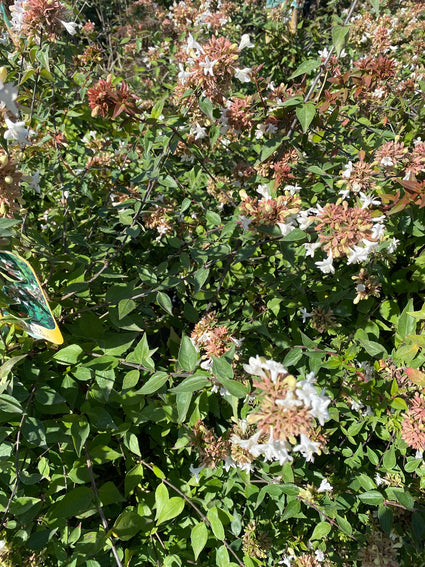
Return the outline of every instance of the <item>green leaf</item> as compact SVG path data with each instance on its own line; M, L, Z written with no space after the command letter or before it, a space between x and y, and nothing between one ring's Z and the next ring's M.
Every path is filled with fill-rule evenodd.
M168 381L169 377L168 373L162 372L157 372L150 377L150 378L138 391L139 394L148 395L153 393L161 389L164 384Z
M417 320L407 313L414 310L413 300L410 299L400 316L397 327L397 332L402 339L407 335L416 333L415 332L417 324Z
M230 363L223 357L217 358L219 357L212 356L213 364L213 372L214 376L218 379L233 380L233 369Z
M408 406L406 402L403 398L397 397L392 400L391 401L391 407L398 410L402 410L406 411L408 410Z
M392 469L393 469L396 464L396 461L395 450L394 446L391 446L390 449L385 452L383 456L383 467L388 471Z
M224 532L224 528L219 516L217 507L214 506L208 510L207 517L210 523L213 533L216 538L220 540L224 540L225 533Z
M118 452L106 445L97 445L89 449L91 459L94 463L99 465L114 461L119 458L122 458L123 456L121 452Z
M219 567L229 567L230 563L229 554L227 549L225 545L221 545L217 550L216 553L216 565Z
M389 356L384 346L377 342L363 339L359 338L360 343L369 355L377 358L382 357Z
M7 378L13 367L21 360L25 358L27 354L16 356L9 359L1 365L0 370L0 394L6 389L7 385Z
M393 512L391 508L387 506L381 505L378 509L378 518L381 526L384 532L389 535L391 531L393 523Z
M187 392L191 392L202 389L211 384L210 380L204 376L200 375L193 375L186 378L177 386L169 389L169 391L177 393Z
M381 505L383 502L384 498L382 494L378 491L376 490L370 490L368 491L363 493L359 495L359 499L364 503L371 506L376 505Z
M126 436L125 434L124 442L127 448L133 453L140 457L141 457L141 454L138 440L137 436L133 433L131 432L127 432Z
M102 506L107 506L112 504L116 504L125 500L116 486L112 481L109 481L104 484L98 489L98 495L101 502Z
M281 242L294 242L305 239L306 237L306 232L298 228L294 228L296 229L291 230L288 234L281 239Z
M153 107L151 113L151 117L155 119L158 119L162 113L163 108L165 103L165 97L157 102L156 103Z
M302 349L298 348L292 348L285 357L282 362L283 366L286 368L290 366L295 366L299 361L302 357L303 355Z
M308 102L301 106L296 108L296 115L302 127L304 134L308 129L316 113L316 109L314 103Z
M199 359L199 354L193 344L189 337L183 336L180 344L178 356L178 362L180 366L184 371L191 372L195 369L198 363Z
M141 517L137 512L130 510L126 510L120 514L116 520L112 528L112 532L122 541L127 541L129 540L142 530L146 529L147 523L146 519Z
M208 223L213 226L219 226L223 223L222 222L220 215L212 211L207 211L205 216L207 223Z
M7 394L0 394L0 412L10 414L22 414L23 412L22 408L19 402L13 397Z
M336 515L336 521L338 525L343 532L348 535L352 535L352 528L349 522L344 518L338 515L337 517Z
M191 403L192 397L192 392L180 392L182 393L177 393L176 397L177 419L178 423L181 424L185 420Z
M157 487L155 491L155 496L156 514L155 518L156 520L160 517L163 512L167 507L169 500L169 493L167 487L162 481Z
M36 58L41 64L42 68L46 69L50 74L49 59L49 47L51 47L47 44L41 49L37 50Z
M330 522L323 521L318 523L315 527L313 532L310 538L310 540L317 540L324 539L328 534L331 530L332 528L331 524L328 523Z
M194 554L195 560L197 560L199 555L204 548L207 542L208 538L208 530L204 522L200 522L194 526L191 531L191 543Z
M412 472L416 471L422 464L422 459L412 459L407 462L404 467L405 471L409 473Z
M314 70L318 68L321 64L322 63L321 58L317 58L315 59L310 59L305 61L301 63L297 69L288 77L289 80L294 78L300 75L307 74Z
M16 219L0 218L0 237L8 237L13 236L14 233L10 230L9 229L21 223L23 221Z
M180 515L184 508L185 500L181 497L172 497L167 501L166 506L162 508L159 512L157 511L156 520L158 525L168 521Z
M368 446L366 448L368 458L372 465L373 464L375 467L379 462L379 458L377 454Z
M398 502L408 510L413 511L415 503L414 499L410 493L401 488L395 487L393 491Z
M140 484L144 476L144 472L142 464L137 464L126 474L124 482L124 491L126 496L133 492L134 488Z
M298 498L288 498L288 501L283 513L281 516L281 520L286 520L290 518L298 518L301 511L301 504Z
M59 363L64 365L73 364L77 363L77 361L83 350L80 346L76 344L72 344L60 350L53 355L53 359Z
M261 163L268 159L282 144L282 137L275 137L262 143L261 149L261 153L259 159L259 163Z
M214 121L215 120L213 112L214 110L212 103L208 98L203 97L199 97L198 99L198 103L199 107L204 114L212 121Z
M22 432L23 436L28 443L35 446L42 447L47 445L45 428L42 422L38 418L34 417L26 416L23 422L22 427Z
M207 280L210 272L210 270L206 268L200 268L195 272L193 277L194 287L194 292L195 294L199 292L202 288Z
M85 512L93 506L93 493L91 489L82 486L74 488L67 492L63 498L52 505L49 510L48 514L53 518L69 518L76 516Z
M123 299L119 301L118 306L118 319L121 320L130 313L137 307L137 303L134 300L130 299Z
M244 398L247 394L247 390L245 386L239 382L232 380L233 376L233 370L231 365L227 361L224 357L218 358L212 355L213 365L212 372L217 379L224 388L232 395L238 398Z
M336 55L339 56L345 44L345 40L347 35L349 31L349 27L345 26L335 25L332 29L332 42L334 46L336 51Z
M156 296L156 300L159 306L167 313L173 316L172 303L169 297L166 293L162 292L158 292Z

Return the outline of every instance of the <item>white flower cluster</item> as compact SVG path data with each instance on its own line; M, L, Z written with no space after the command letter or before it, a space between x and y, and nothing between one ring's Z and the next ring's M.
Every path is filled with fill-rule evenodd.
M259 441L264 432L258 431L248 439L242 439L236 435L232 436L232 443L238 445L256 457L263 455L265 461L277 461L282 465L293 460L291 453L298 452L308 461L314 461L314 454L320 453L320 444L309 439L305 433L300 433L300 441L298 445L292 446L288 441L275 438L273 428L270 427L269 437L266 443ZM316 379L314 372L310 372L304 380L297 381L295 391L289 390L284 398L276 400L276 405L291 410L299 408L307 408L311 417L317 419L322 426L329 419L328 406L331 400L325 394L324 390L319 394L314 386ZM283 365L273 360L267 360L258 356L249 358L249 364L243 366L245 371L252 375L265 379L269 377L275 383L279 374L289 374Z

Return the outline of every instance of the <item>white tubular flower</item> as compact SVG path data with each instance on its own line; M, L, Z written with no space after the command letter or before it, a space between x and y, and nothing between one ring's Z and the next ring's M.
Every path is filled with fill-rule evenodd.
M312 243L304 243L305 253L306 251L306 256L314 257L316 249L320 248L321 244L319 240L318 242Z
M255 135L256 139L262 139L266 131L266 124L258 124L256 128Z
M305 434L301 433L300 436L300 440L301 440L300 444L294 447L293 450L301 453L304 458L309 462L314 462L314 454L319 454L320 450L320 443L314 442L309 439Z
M32 131L27 129L24 121L14 123L9 119L5 116L5 121L8 128L4 134L4 138L9 141L10 140L14 140L22 147L31 144L29 137Z
M314 221L314 219L311 214L313 212L311 208L306 210L300 211L297 216L297 221L300 229L303 230L307 229Z
M19 34L22 30L24 22L25 10L23 5L27 0L15 0L14 5L10 6L11 20L11 27L13 31Z
M75 35L77 32L79 25L75 22L67 22L60 20L59 20L61 24L65 27L66 31L71 35Z
M205 77L208 73L210 76L214 76L213 69L214 65L218 62L218 60L210 61L209 56L206 56L204 61L199 63L199 65L203 68Z
M278 226L281 232L282 236L285 236L294 230L296 227L292 220L288 218L288 222L284 223L277 223Z
M326 396L320 396L316 393L315 397L311 399L311 407L310 414L317 419L322 427L329 418L328 406L331 400Z
M300 307L300 314L302 318L302 323L304 324L308 318L312 317L314 315L311 313L307 312L306 308L302 307L301 309Z
M265 461L278 461L281 466L289 462L293 461L293 457L289 454L285 443L279 440L274 441L270 435L269 442L261 446L262 448L262 452L264 455Z
M15 103L18 95L18 88L10 83L4 84L0 83L0 102L3 103L6 107L14 116L18 116L18 109Z
M29 187L33 189L36 193L40 194L40 184L39 186L40 178L40 172L38 169L30 178L29 183Z
M249 229L249 225L250 225L252 221L253 220L243 215L240 215L238 219L239 223L240 222L242 227L245 231Z
M185 85L187 81L188 77L189 77L194 73L192 72L185 71L185 69L182 63L179 63L179 68L180 70L178 74L178 79L181 81L182 85Z
M287 374L287 371L285 367L280 363L273 360L266 360L262 365L262 369L267 369L270 373L271 380L275 383L278 375L281 374Z
M349 248L350 254L348 257L347 262L348 265L353 264L362 263L360 262L368 261L367 260L369 256L369 251L367 247L354 245L352 248Z
M315 262L316 266L325 274L329 273L333 274L335 273L335 269L333 265L333 257L331 252L329 252L328 256L325 260L321 261Z
M381 165L386 167L390 167L394 166L394 163L391 157L387 156L385 156L381 159L380 163Z
M195 135L195 140L203 139L208 136L207 135L206 128L201 126L197 123L192 127L191 132L191 133Z
M373 196L369 196L362 192L359 193L359 198L361 202L361 208L363 209L367 208L371 205L375 205L377 206L381 204L381 201Z
M255 358L253 357L249 357L249 363L243 365L244 371L252 375L258 376L263 378L267 377L263 369L264 361L258 354Z
M271 199L272 197L270 193L269 192L269 188L267 184L262 184L257 187L257 193L258 193L265 199Z
M324 49L319 51L318 53L319 57L326 59L327 58L329 54L329 50L325 47Z
M187 42L186 53L190 53L191 50L194 50L200 53L203 53L204 51L202 47L193 37L191 33L190 32L188 38Z
M398 245L400 242L398 239L394 238L389 242L389 244L386 250L390 253L394 253L398 246Z
M243 50L245 48L252 48L254 47L254 43L253 45L250 40L250 36L247 34L243 34L241 38L240 43L238 47L239 51Z
M251 82L251 74L252 70L251 68L237 69L239 68L235 69L235 78L236 78L242 82Z
M199 483L200 475L201 470L206 467L202 466L198 467L194 467L192 463L189 468L190 473L195 477L195 480L197 484Z
M351 174L353 170L353 165L351 161L349 161L348 164L345 165L345 168L341 175L345 178L347 179L350 178Z
M331 492L333 491L333 487L332 486L328 481L327 479L323 479L317 491L319 493L327 492Z

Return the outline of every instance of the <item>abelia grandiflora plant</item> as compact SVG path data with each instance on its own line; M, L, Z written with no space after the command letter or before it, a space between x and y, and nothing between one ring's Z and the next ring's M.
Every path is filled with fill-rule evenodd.
M67 352L46 350L40 362L33 348L24 372L12 370L22 398L29 367L48 368L49 388L61 390L69 413L54 421L40 415L39 398L31 409L55 440L63 426L60 458L43 443L38 454L14 415L4 432L19 431L1 458L23 445L35 459L20 459L29 468L36 462L41 476L44 458L52 469L40 479L40 505L50 521L49 503L72 496L70 478L85 495L92 494L79 469L64 470L71 462L86 473L82 441L90 424L87 452L106 442L113 447L113 458L104 465L94 460L95 484L107 467L108 481L100 494L108 497L109 485L117 483L107 515L112 542L128 553L151 552L152 540L141 528L128 541L128 525L139 528L139 515L160 514L161 502L154 502L155 482L185 495L185 510L172 522L161 522L160 554L174 549L176 537L186 539L194 521L194 504L205 514L217 507L232 523L224 526L225 538L231 531L237 554L276 565L328 565L325 551L338 556L338 565L352 565L371 515L369 505L359 499L369 485L368 498L397 486L415 494L414 513L421 515L421 465L411 474L412 459L422 461L425 402L423 391L408 389L400 379L400 366L392 372L374 372L362 346L375 354L379 340L388 352L407 292L415 296L424 278L396 247L411 222L409 255L420 267L425 146L422 139L423 3L405 2L406 11L391 3L391 13L371 14L370 4L351 26L345 52L330 54L322 44L322 32L297 47L299 37L289 36L280 10L275 11L277 36L262 29L266 19L263 2L249 20L254 3L184 1L166 7L139 0L127 7L132 18L115 29L117 37L131 40L117 48L126 64L107 73L102 67L102 42L96 42L100 23L85 25L80 57L73 58L72 81L64 78L68 66L51 64L51 75L61 83L60 91L43 68L36 82L23 47L55 37L67 27L51 17L62 14L60 2L15 2L23 11L41 8L20 30L14 57L26 74L18 90L11 82L0 87L0 100L5 104L3 156L0 156L2 214L20 216L21 164L43 170L31 178L34 189L43 174L43 190L29 206L22 241L31 242L35 216L43 225L34 252L43 264L45 255L53 274L48 284L51 295L62 298L63 322L71 348ZM214 357L232 358L240 399L211 379ZM370 537L370 557L384 562L392 550L390 538ZM96 514L86 511L78 519L83 539L100 532ZM320 77L309 103L317 111L309 127L300 127L308 87ZM11 331L0 345L28 355L28 339ZM403 480L399 471L383 471L382 459L392 447L397 457L395 468L407 464ZM210 552L204 560L200 555L199 565L210 565L218 539L202 517ZM306 57L327 67L289 77ZM336 488L305 483L326 468ZM238 358L265 351L267 358L251 358L241 381ZM192 354L178 351L181 333L191 334ZM382 493L384 510L404 506L407 500L393 504L394 493ZM20 482L18 495L37 495L38 484ZM157 290L174 298L161 317ZM15 470L14 453L0 474L1 500L7 471ZM143 360L148 341L157 347L154 362ZM197 454L200 468L190 468L200 483L189 480L188 463ZM308 542L318 523L329 535ZM56 370L68 353L72 361L64 375ZM164 478L146 473L151 464L163 468ZM46 486L50 478L65 478L51 493ZM130 345L142 328L147 332L137 349ZM374 340L358 342L356 331L370 332ZM350 381L350 360L363 353ZM35 540L46 518L37 516ZM40 93L52 93L51 109ZM201 269L205 280L201 287L195 271ZM61 58L61 42L50 49ZM235 337L235 327L245 338L243 345ZM57 550L55 526L49 536ZM355 509L346 509L345 501L355 501ZM270 547L263 526L274 538ZM137 440L149 441L138 451ZM34 112L28 112L34 92ZM284 520L285 509L295 515ZM189 458L183 445L189 439Z

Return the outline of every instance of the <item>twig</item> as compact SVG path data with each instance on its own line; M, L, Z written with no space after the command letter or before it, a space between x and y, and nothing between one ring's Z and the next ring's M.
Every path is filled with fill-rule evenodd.
M109 527L101 505L96 485L93 472L90 456L87 445L86 443L85 445L86 463L90 478L92 489L95 496L96 506L104 528L106 532L109 532ZM114 545L111 540L111 549L115 559L117 567L123 567L123 566L119 557L116 549Z

